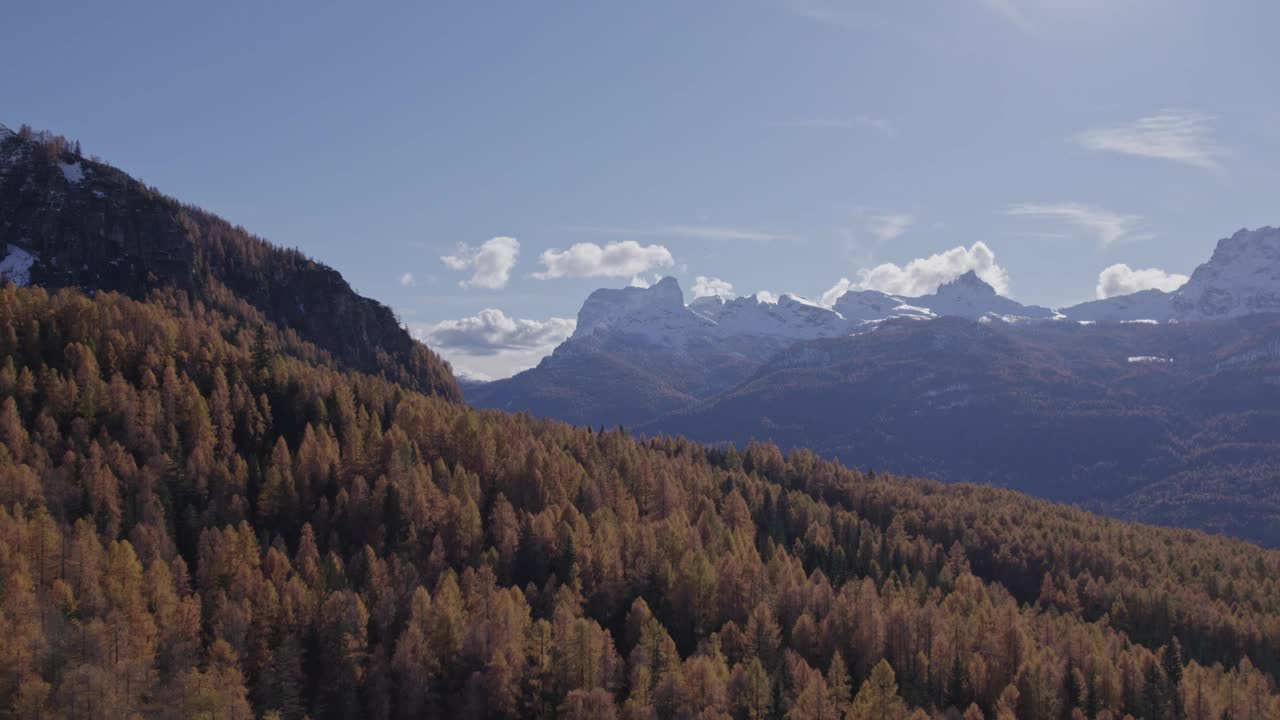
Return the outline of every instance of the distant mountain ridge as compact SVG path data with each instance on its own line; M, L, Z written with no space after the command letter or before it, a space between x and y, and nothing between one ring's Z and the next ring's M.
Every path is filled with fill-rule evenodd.
M1154 289L1085 303L1061 310L1070 319L1103 321L1150 320L1209 320L1280 311L1280 228L1266 226L1255 230L1241 229L1229 237L1219 240L1209 261L1197 267L1186 284L1170 293Z
M89 290L114 290L142 299L155 290L173 289L196 301L229 309L243 301L270 322L293 331L352 369L384 375L411 388L459 400L462 394L446 363L411 337L388 307L356 293L338 272L291 249L279 248L214 215L160 194L114 167L81 156L63 139L49 134L0 130L0 273L12 280L53 288L77 287Z
M1003 485L1132 518L1220 530L1280 546L1280 486L1264 478L1280 476L1280 328L1269 313L1280 310L1280 231L1263 228L1226 237L1185 286L1172 294L1151 290L1057 310L1024 305L1000 294L971 271L918 298L867 290L847 291L829 307L795 295L698 298L685 305L676 279L666 278L652 287L597 290L584 303L574 335L532 370L465 390L471 403L594 425L626 425L647 433L675 433L712 443L772 440L787 448L808 447L830 456L855 457L890 471Z

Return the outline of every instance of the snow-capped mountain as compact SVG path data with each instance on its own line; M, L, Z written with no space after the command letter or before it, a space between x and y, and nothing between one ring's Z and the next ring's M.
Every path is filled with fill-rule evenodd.
M1268 312L1280 312L1280 229L1267 226L1253 230L1242 229L1219 241L1211 258L1196 269L1187 283L1171 293L1151 290L1084 303L1061 310L1068 318L1081 321L1184 320L1202 320L1235 317Z
M666 277L650 287L627 287L619 289L598 289L589 296L579 311L575 330L568 343L595 335L606 333L615 333L641 336L653 342L671 344L692 336L710 332L716 323L686 307L678 281L672 277Z
M1171 301L1175 314L1182 319L1206 319L1241 316L1265 312L1280 312L1280 229L1267 226L1251 231L1243 229L1219 241L1210 260L1196 269L1187 283L1172 294Z
M568 343L603 334L638 337L662 345L682 345L694 340L757 337L797 340L832 336L845 333L849 325L840 313L819 303L794 294L785 294L775 299L764 293L731 299L713 296L697 298L686 307L677 279L666 277L648 288L632 287L596 290L588 298L579 312L576 329Z
M766 336L799 340L831 336L845 333L848 325L841 314L830 308L801 296L788 293L774 299L763 293L728 300L718 297L697 298L689 309L715 322L714 334L719 337L740 336Z
M894 317L905 317L921 319L936 317L931 310L913 304L905 298L891 295L875 290L851 290L838 297L832 308L851 323L860 323L875 322Z
M1171 294L1157 289L1149 289L1130 294L1082 303L1062 310L1063 315L1072 320L1086 322L1116 322L1142 320L1168 321L1173 318L1174 312L1171 300Z
M697 340L722 340L745 337L792 341L838 336L866 331L868 324L899 317L926 319L944 316L1011 320L1059 318L1052 309L1024 305L999 294L973 272L968 272L928 295L917 297L896 296L873 290L852 290L839 297L832 308L797 294L786 293L776 298L764 293L729 299L716 296L698 297L686 306L677 279L668 276L649 288L599 289L590 295L579 312L576 330L566 344L605 334L641 338L657 344L682 346Z
M978 277L974 271L970 270L957 278L942 285L932 294L909 299L909 305L926 308L938 316L954 316L974 320L986 318L1003 320L1048 319L1056 318L1060 315L1052 309L1036 306L1028 306L998 294L993 287Z
M1051 310L1024 306L1000 295L971 273L922 298L906 298L868 290L847 292L831 307L795 294L772 295L764 293L738 298L700 297L686 305L678 282L670 276L647 288L600 289L590 294L579 312L575 333L536 367L509 378L480 385L463 385L469 399L476 405L534 412L580 423L635 423L716 395L747 380L760 366L799 343L866 332L893 318L929 319L944 315L1007 320L1054 316Z

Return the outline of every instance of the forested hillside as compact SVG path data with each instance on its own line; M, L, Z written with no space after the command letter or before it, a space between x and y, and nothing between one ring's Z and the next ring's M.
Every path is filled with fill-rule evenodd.
M328 354L250 313L234 314L163 291L143 303L108 291L94 295L9 286L0 291L0 710L8 717L126 718L549 717L576 718L1121 718L1263 719L1280 717L1280 554L1218 537L1118 522L1003 490L862 474L799 450L785 456L770 444L719 450L669 438L649 440L468 407L332 363Z
M458 399L461 393L445 362L411 338L388 307L356 293L337 271L294 250L278 247L195 206L182 203L100 161L83 156L78 143L24 127L15 134L0 126L0 260L15 247L33 257L29 280L41 286L115 290L139 299L160 288L177 290L225 312L241 314L248 307L327 352L344 365L367 373L382 374L410 388Z

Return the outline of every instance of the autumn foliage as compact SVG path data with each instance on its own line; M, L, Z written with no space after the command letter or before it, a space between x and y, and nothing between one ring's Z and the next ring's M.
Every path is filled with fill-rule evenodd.
M343 371L294 335L161 292L142 303L118 295L5 288L0 300L0 716L85 718L416 717L711 718L1280 718L1280 554L1208 535L1121 523L1003 490L862 474L799 450L784 457L773 445L712 449L669 437L639 441L625 434L470 408L372 376Z

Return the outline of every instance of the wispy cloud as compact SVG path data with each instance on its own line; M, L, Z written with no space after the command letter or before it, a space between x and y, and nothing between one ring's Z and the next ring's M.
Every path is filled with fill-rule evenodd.
M1091 150L1115 152L1129 155L1173 161L1213 172L1222 172L1222 160L1226 151L1212 137L1211 124L1215 118L1195 112L1166 110L1126 125L1090 130L1079 134L1074 139L1082 146Z
M1017 0L980 0L981 4L988 10L1007 22L1024 31L1034 30L1034 25L1019 5Z
M867 230L880 241L888 241L903 235L916 221L915 216L905 213L887 213L873 216L866 225Z
M414 276L411 272L406 272L399 278L399 284L404 287L411 287L415 285L416 281Z
M821 118L788 120L771 122L768 126L779 128L814 129L857 130L872 130L888 138L896 138L899 134L897 127L890 121L884 118L870 115L858 115L851 118L843 119L838 118L830 119Z
M673 225L657 229L656 234L669 236L721 240L767 241L783 239L783 236L767 232L722 226L710 225Z
M1005 215L1064 221L1082 228L1094 234L1104 246L1123 239L1135 239L1148 236L1133 236L1133 232L1143 218L1135 215L1123 215L1086 205L1075 203L1024 203L1010 206L1004 211Z

